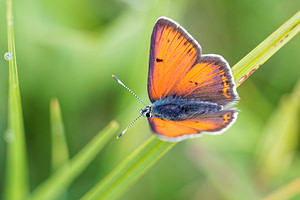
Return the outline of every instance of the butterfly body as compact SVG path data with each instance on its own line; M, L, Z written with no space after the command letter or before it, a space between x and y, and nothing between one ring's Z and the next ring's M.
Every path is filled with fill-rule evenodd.
M219 111L222 109L222 106L214 103L206 102L200 100L194 99L189 99L191 100L180 98L182 97L178 97L170 96L172 97L168 97L160 99L154 102L152 106L151 115L153 117L170 120L175 121L179 121L181 120L194 118L198 116Z

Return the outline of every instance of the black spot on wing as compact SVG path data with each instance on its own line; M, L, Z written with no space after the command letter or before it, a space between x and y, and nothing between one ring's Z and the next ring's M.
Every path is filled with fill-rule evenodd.
M195 84L196 86L200 83L197 82L194 82L190 80L189 82Z
M162 59L156 58L156 62L162 62L164 60Z

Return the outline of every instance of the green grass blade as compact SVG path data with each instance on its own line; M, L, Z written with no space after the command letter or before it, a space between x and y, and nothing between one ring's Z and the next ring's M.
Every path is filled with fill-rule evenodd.
M91 199L97 199L101 196L101 199L115 199L120 195L128 188L139 178L155 163L171 148L177 143L170 143L158 140L153 135L151 138L130 155L116 168L104 179L99 183L82 198L86 200Z
M51 137L51 142L52 140L51 147L52 154L51 157L52 159L51 164L52 172L53 172L69 162L69 155L65 134L64 125L62 120L61 111L58 99L57 98L53 98L50 103L50 107ZM67 190L63 191L61 195L60 194L60 199L67 199Z
M297 34L300 30L300 11L299 11L262 42L254 49L235 65L232 69L233 74L236 81L236 85L238 86L250 76L254 72L265 62Z
M130 155L118 166L98 184L85 195L84 194L83 199L113 199L118 197L125 191L156 162L169 150L174 146L174 143L162 142L152 137L147 141L143 145ZM245 79L251 75L255 71L255 69L267 60L277 51L299 32L299 28L300 12L299 12L291 18L276 31L245 57L232 68L233 74L238 87L243 81L244 74L248 74Z
M51 127L52 147L51 146L52 152L52 163L51 161L53 171L57 169L67 163L69 159L68 147L66 142L64 126L61 115L61 111L60 106L58 100L55 98L51 100L50 105L50 113Z
M29 199L33 199L37 200L44 199L56 199L72 182L90 163L101 150L108 141L115 135L118 128L118 124L113 120L109 125L100 132L92 139L90 143L85 146L73 159L71 159L69 163L61 167L49 178L34 191L32 195Z
M7 199L13 200L24 199L25 196L27 196L29 190L28 185L27 159L26 152L26 144L25 140L23 118L19 84L17 68L15 47L14 28L13 23L12 2L11 0L7 0L7 25L8 47L8 53L5 54L6 59L9 60L9 83L8 116L8 129L6 134L7 148L6 180L5 197Z

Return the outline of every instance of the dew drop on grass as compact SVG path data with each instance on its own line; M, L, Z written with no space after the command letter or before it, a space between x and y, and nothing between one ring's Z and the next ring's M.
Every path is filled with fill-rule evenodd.
M14 133L10 130L9 129L5 132L4 136L4 140L8 143L12 143L13 142L15 138Z
M53 127L53 132L58 135L61 135L63 132L63 126L61 124L57 123L53 124L53 125L52 129Z
M12 59L13 57L11 53L10 52L6 52L4 55L4 59L8 61Z
M8 24L10 26L14 25L13 24L13 21L9 21Z

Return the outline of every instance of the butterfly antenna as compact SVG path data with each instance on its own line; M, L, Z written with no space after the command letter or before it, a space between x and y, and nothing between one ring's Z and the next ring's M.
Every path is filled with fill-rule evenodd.
M128 124L130 125L115 138L119 139L132 125L143 115L141 114L130 124Z
M146 106L147 106L137 95L133 92L124 84L119 80L116 76L112 75L112 79L113 78L121 85L125 88L133 95L142 103ZM140 117L139 115L138 119ZM135 119L134 123L136 121Z

